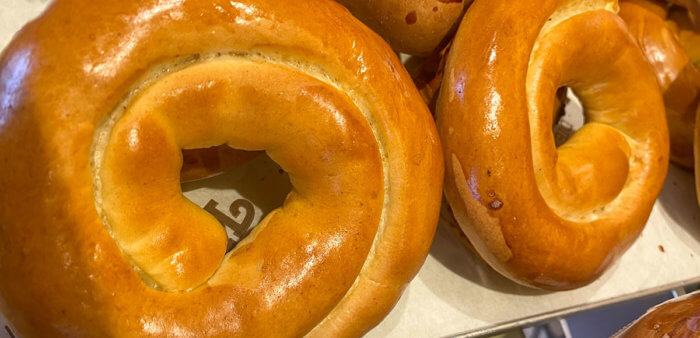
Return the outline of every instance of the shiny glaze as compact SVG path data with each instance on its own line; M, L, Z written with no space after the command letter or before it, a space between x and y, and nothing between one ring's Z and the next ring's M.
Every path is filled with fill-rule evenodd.
M442 175L439 142L428 111L393 52L373 33L356 22L339 4L325 0L167 1L100 1L58 0L18 34L0 58L0 212L0 311L23 336L82 335L86 336L207 335L359 335L378 323L394 304L408 281L414 276L428 252L438 216ZM207 147L224 143L251 150L265 149L289 172L295 190L283 208L270 216L238 249L221 261L226 239L206 213L195 207L164 203L184 200L179 193L179 148ZM103 190L96 189L92 151L98 126L152 71L183 58L194 60L192 67L205 67L204 79L194 73L182 80L183 87L150 92L164 81L137 92L129 112L117 122L102 168ZM172 278L159 279L155 288L144 281L131 264L148 268L146 252L129 257L120 250L143 239L166 238L171 233L176 240L151 243L167 248L161 255L174 258ZM248 133L248 140L221 133L223 117L216 115L231 97L212 83L249 94L247 105L259 125L246 129L245 118L234 130ZM131 225L117 226L112 236L98 214L94 193L100 190L112 219L126 215L150 225L143 217L166 219L176 214L193 220L154 228L158 231L129 238ZM272 56L280 65L236 72L215 71L218 62L196 61L199 56L230 52ZM292 142L294 149L254 142L266 137ZM162 114L134 113L143 102L151 102ZM246 78L247 88L224 84L232 75ZM178 253L189 251L206 256L193 262ZM321 76L303 74L307 66L320 68ZM158 195L162 199L146 200L136 189ZM137 215L147 206L153 207L152 214ZM340 165L356 157L358 166ZM160 289L186 289L191 291L167 292ZM186 233L167 232L181 226Z
M335 0L345 6L357 17L381 36L398 52L421 56L427 56L443 47L452 37L463 14L473 0L383 0L379 1L373 0Z
M700 72L689 57L685 48L679 42L680 35L683 30L671 21L666 21L668 15L662 3L645 0L636 0L632 1L622 1L620 15L626 22L630 31L637 40L647 59L653 68L659 84L663 92L669 128L671 147L671 160L679 165L688 168L693 168L693 138L696 109L700 100Z
M616 333L613 337L618 338L633 338L637 337L660 338L670 338L693 337L700 336L700 291L677 298L669 300L650 309L641 317L620 332Z
M438 127L443 141L446 164L446 195L460 226L481 256L499 272L519 283L546 289L571 289L591 282L622 254L642 230L665 177L668 159L668 139L661 98L655 79L637 46L631 39L621 19L615 15L617 1L484 1L476 0L466 14L451 48L437 105ZM560 147L556 148L551 129L557 88L568 85L579 95L585 107L588 123Z
M342 295L357 274L368 252L378 225L383 201L382 165L374 136L365 119L349 98L329 90L323 82L289 70L239 58L223 59L216 61L207 61L170 74L147 89L135 100L113 128L105 152L100 174L102 188L97 192L114 237L128 258L165 290L180 291L197 287L210 278L221 282L242 279L235 274L261 267L257 289L264 293L273 290L289 298L292 289L309 289L303 283L320 283L318 270L325 270L324 278L333 278L330 284L341 288L334 293L329 286L325 297ZM226 247L226 236L220 224L209 214L182 196L176 173L180 166L179 149L226 143L240 149L256 150L267 149L268 154L288 172L294 187L282 207L261 222L264 226L252 235L255 239L238 248L221 264ZM328 268L342 261L349 276L334 276ZM295 255L269 257L269 246ZM306 251L298 253L297 244L309 241ZM277 311L288 311L275 302L269 307ZM259 298L271 299L269 293ZM273 276L286 276L276 280Z

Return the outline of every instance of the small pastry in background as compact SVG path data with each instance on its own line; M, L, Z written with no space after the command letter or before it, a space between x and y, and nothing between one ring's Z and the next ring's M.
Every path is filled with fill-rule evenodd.
M700 100L700 73L694 62L698 61L700 45L700 35L689 28L690 22L689 12L682 8L674 6L669 13L667 3L658 1L644 0L623 0L620 4L620 15L626 23L631 33L637 40L649 63L653 69L663 94L669 128L671 147L671 160L682 167L693 168L693 135L696 109Z
M639 337L652 338L679 338L700 337L700 291L698 291L681 297L669 300L650 309L641 317L614 335L613 338L635 338Z
M463 14L473 0L426 1L422 0L336 0L347 7L352 13L386 40L395 51L408 54L425 57L436 51L441 49L454 33Z

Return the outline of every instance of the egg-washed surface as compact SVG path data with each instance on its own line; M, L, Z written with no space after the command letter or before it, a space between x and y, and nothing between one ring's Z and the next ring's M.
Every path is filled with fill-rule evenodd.
M594 280L630 245L643 228L666 173L668 140L664 117L662 103L655 80L635 42L631 39L621 19L615 15L618 2L602 0L564 0L539 2L476 1L467 13L452 45L438 102L438 124L442 138L447 167L446 194L459 223L479 253L496 269L509 278L532 286L551 289L568 289L582 286ZM562 145L556 148L552 130L555 95L560 87L571 87L583 104L587 123Z
M0 244L0 286L2 313L19 332L29 335L260 334L360 334L377 324L390 309L427 254L438 216L442 173L437 136L428 111L395 54L377 36L355 20L339 4L329 1L143 1L102 3L68 0L54 3L44 15L21 31L3 54L1 149L24 149L1 167L0 238L20 238ZM218 218L183 197L179 177L181 148L204 148L224 144L246 150L265 150L289 175L293 188L283 207L272 213L227 255L227 236ZM19 262L41 262L39 269ZM54 236L41 236L49 225ZM78 7L82 19L72 20Z
M527 288L506 280L468 251L446 227L440 225L431 253L421 271L409 286L398 304L387 318L369 333L368 337L424 337L447 336L510 323L546 313L555 313L562 308L574 310L621 296L631 296L658 288L669 288L700 274L700 245L696 240L694 221L700 218L700 210L695 204L694 180L692 174L671 166L666 184L644 231L618 263L593 284L573 291L549 293L535 295L527 293ZM9 20L0 20L0 34L6 38L2 42L2 48L21 26L38 14L45 2L32 0L0 1L0 15L5 15ZM184 195L202 207L211 199L220 202L217 208L224 213L238 196L235 190L219 191L230 186L211 184L212 190L201 188L192 191L189 183L183 186ZM0 314L0 338L12 338L4 327L6 323ZM229 172L231 183L248 174L248 170L243 173ZM241 191L241 196L255 204L256 199ZM469 299L489 299L489 302L470 302ZM656 248L661 244L667 249L663 254ZM268 189L266 178L261 184L262 190ZM258 167L243 166L252 170L254 176ZM217 192L222 194L221 201L217 198ZM211 178L216 180L224 175ZM196 191L200 198L193 196Z
M617 338L630 337L628 338L641 337L666 338L695 337L700 336L700 292L695 292L672 299L651 308L642 316L612 336Z
M462 16L469 6L472 0L372 0L336 0L345 6L360 20L379 34L398 52L424 57L442 48L452 38Z
M693 50L700 46L699 33L692 30L688 13L684 8L674 7L669 10L665 3L645 0L626 0L621 3L620 16L624 19L631 33L638 42L648 62L653 69L663 94L669 129L671 149L670 157L672 162L689 169L693 168L693 138L696 109L700 100L700 72L695 64L698 55L693 55Z
M232 269L247 269L233 260L243 254L254 255L256 245L264 253L269 246L295 253L297 232L320 249L309 247L309 257L300 260L308 270L324 260L323 256L344 257L348 268L352 263L348 260L357 253L360 262L369 250L358 243L371 243L380 220L387 188L384 183L381 157L374 134L365 118L351 99L327 84L288 66L266 64L256 58L216 56L162 76L127 103L121 117L107 118L105 124L98 127L94 155L95 195L97 208L110 232L131 262L161 289L171 291L191 290L207 280ZM180 148L202 148L223 143L249 151L264 150L290 173L293 189L282 207L269 216L248 241L222 261L226 248L225 233L217 221L181 195L178 175L181 165ZM343 244L354 241L352 252L341 253ZM292 259L284 258L282 262L270 265L293 266ZM348 242L348 233L359 237Z

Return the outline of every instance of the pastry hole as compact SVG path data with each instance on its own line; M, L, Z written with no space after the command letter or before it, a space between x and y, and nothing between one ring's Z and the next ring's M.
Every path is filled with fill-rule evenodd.
M580 100L571 88L566 87L562 87L557 90L557 100L559 104L555 107L552 130L556 147L563 145L578 130L584 125L586 121L583 107Z
M264 152L249 152L232 149L232 151L215 148L183 150L183 177L188 176L188 171L196 170L202 174L207 174L203 178L188 180L180 184L185 197L202 208L217 219L226 231L228 239L227 252L231 250L253 230L268 213L281 206L292 187L287 173Z

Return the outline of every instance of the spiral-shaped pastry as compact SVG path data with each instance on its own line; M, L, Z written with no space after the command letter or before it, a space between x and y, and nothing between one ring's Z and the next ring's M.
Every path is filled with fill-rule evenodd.
M377 324L390 309L427 254L438 218L443 170L438 139L429 113L393 51L336 2L321 0L164 1L160 0L98 1L64 0L52 3L43 15L24 28L3 52L0 67L0 310L19 333L29 336L123 336L236 335L241 336L358 335ZM182 196L180 185L181 149L204 148L224 144L247 151L263 150L288 173L293 187L283 206L270 213L232 252L226 254L226 233L213 217Z
M550 289L568 289L591 282L622 254L642 230L664 181L668 160L668 136L663 104L654 75L622 20L616 15L617 1L603 0L492 1L478 0L473 3L461 24L449 53L437 106L438 122L446 163L446 196L458 222L479 254L496 270L519 283ZM557 88L569 86L583 102L587 123L564 144L556 148L552 130Z

